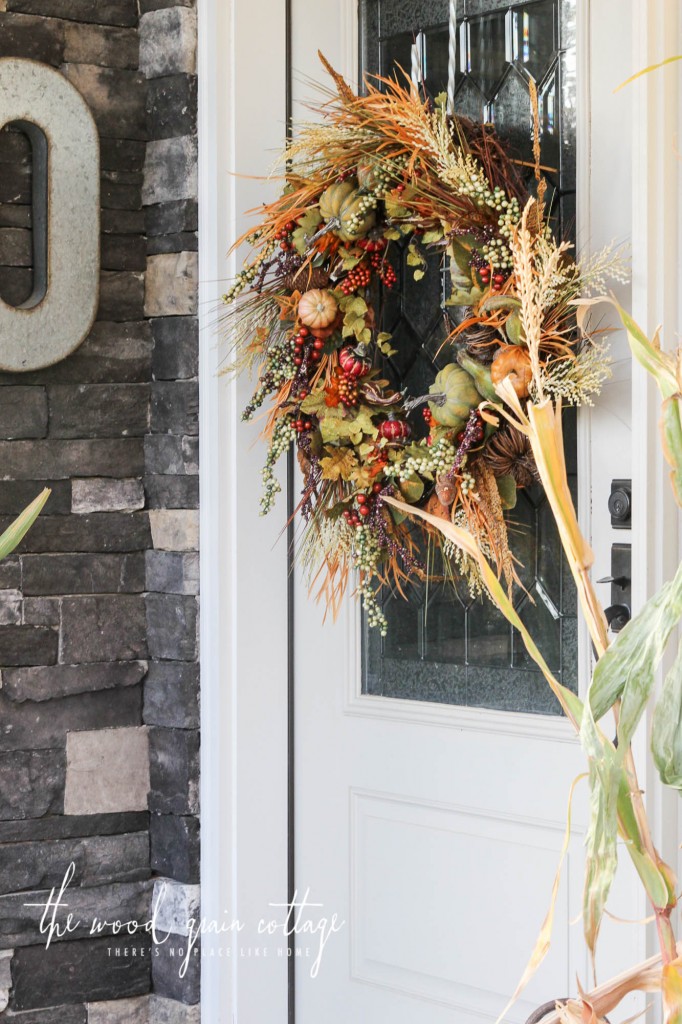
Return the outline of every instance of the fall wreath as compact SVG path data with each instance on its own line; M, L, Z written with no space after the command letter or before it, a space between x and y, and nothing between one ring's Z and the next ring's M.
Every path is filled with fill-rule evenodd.
M443 97L432 102L407 81L375 80L358 96L321 57L335 84L319 107L320 121L302 126L288 149L281 197L260 209L261 224L244 239L254 250L223 299L231 306L222 323L236 351L235 368L257 367L258 384L242 418L251 419L268 399L263 432L269 446L263 474L262 514L269 512L280 486L274 471L277 461L295 444L303 477L301 558L334 613L355 569L369 624L387 629L377 596L385 582L399 587L411 575L464 575L473 593L485 592L476 561L453 549L426 523L417 526L381 500L390 494L467 529L510 589L517 577L505 513L514 507L517 491L538 478L528 439L510 424L503 395L509 386L522 405L541 388L548 397L575 405L589 403L608 372L603 343L586 334L576 315L575 299L603 286L606 272L619 277L618 260L606 249L583 266L572 259L570 243L554 239L547 215L536 128L535 197L529 196L520 167L490 127L450 115ZM381 297L395 285L394 253L403 248L416 281L424 277L430 254L440 254L448 283L442 309L447 327L439 369L426 395L411 395L394 389L385 369L395 351L381 323ZM434 546L442 556L435 571Z

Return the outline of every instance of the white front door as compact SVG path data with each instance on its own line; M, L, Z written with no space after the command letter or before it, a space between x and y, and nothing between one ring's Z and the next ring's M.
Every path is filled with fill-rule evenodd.
M570 783L585 767L579 747L540 675L529 671L516 637L480 602L468 608L413 588L409 604L389 598L389 635L383 643L363 625L357 606L349 599L338 623L322 625L322 615L299 582L295 608L295 871L297 891L346 922L343 932L330 938L317 976L311 968L309 939L301 935L296 981L296 1024L372 1024L383 1019L395 1024L477 1024L495 1020L517 985L546 912L563 841ZM629 176L608 177L616 147L626 168L629 160L629 97L611 92L631 71L629 29L619 1L596 3L593 24L575 24L576 4L548 0L535 4L484 3L484 17L470 17L469 73L460 85L460 106L472 116L490 116L491 107L518 137L528 134L529 105L523 106L522 78L505 64L505 30L525 34L530 67L544 86L545 109L552 103L557 157L566 162L559 184L569 190L576 131L578 152L577 236L584 250L631 236ZM630 371L624 358L594 412L580 415L577 448L579 503L597 554L597 576L609 575L611 542L629 542L629 532L612 532L607 504L612 479L630 478ZM525 611L549 661L568 683L584 686L589 657L575 623L575 598L550 527L549 511L536 494L515 510L533 539L524 550L536 607ZM522 1023L538 1004L575 993L575 977L590 982L580 924L573 923L581 907L586 785L576 799L573 835L558 903L551 956L505 1020ZM364 4L360 51L368 62L408 62L411 32L425 28L427 75L447 46L447 34L428 30L443 23L448 4L382 2ZM605 923L599 968L602 980L643 956L639 929ZM306 6L306 20L294 22L295 67L313 74L315 11ZM393 338L413 339L424 316L406 302ZM634 897L629 899L627 870L612 904L626 918L644 913ZM586 101L592 92L591 130ZM572 218L567 198L564 225Z
M365 54L404 57L413 30L443 23L447 0L382 0L381 42L371 26L357 34L357 0L199 0L201 109L202 449L202 913L208 923L240 920L244 930L203 936L202 1019L208 1024L424 1024L493 1022L517 983L546 910L564 833L568 788L585 763L566 723L551 710L543 684L518 662L519 649L477 608L464 625L446 609L405 609L384 648L367 639L356 605L349 599L337 624L326 623L297 580L294 612L294 835L287 835L287 595L284 503L267 521L257 517L262 448L240 418L251 384L215 375L225 359L214 339L215 301L238 264L223 254L252 221L242 214L277 188L240 175L267 174L284 135L287 17L290 12L295 114L309 116L301 104L312 95L306 76L321 80L317 48L351 80L357 75L358 41ZM631 236L634 215L630 181L632 124L640 141L639 189L655 179L647 145L663 138L652 88L648 107L632 107L638 93L612 91L633 70L632 47L647 57L638 66L664 56L646 0L561 0L565 20L555 27L554 0L468 0L471 17L511 7L520 54L540 44L543 67L570 36L576 15L575 46L561 57L568 94L563 100L546 76L546 114L577 122L577 239L584 251ZM642 436L631 439L630 364L622 340L614 341L615 374L595 409L581 413L577 436L579 510L596 552L595 578L610 574L610 546L632 535L611 529L607 503L612 479L635 477L635 522L656 499L641 455L655 431L655 396L633 411ZM585 792L578 788L571 845L556 913L553 951L507 1021L521 1023L536 1004L574 992L576 973L589 980L578 916L582 883ZM568 680L584 689L590 656L583 637L576 642L570 590L561 589L556 552L543 545L530 559L543 643ZM292 891L286 868L293 863L297 893L318 904L307 917L336 916L347 923L327 944L318 973L312 970L319 940L300 935L292 986L286 938L259 933L258 922L279 916ZM601 979L646 956L643 927L604 921L599 969ZM652 268L635 252L637 305L654 275L670 289L669 261L656 269L655 254L664 249L638 201L634 229ZM633 921L647 914L624 858L611 910ZM492 88L506 57L472 19L472 37L485 55L485 88ZM632 537L638 566L653 566L656 543L642 528ZM498 120L513 121L519 98L512 85L497 108ZM461 102L480 103L480 82L465 84ZM677 18L676 0L665 0L666 26ZM646 315L655 322L659 314L650 288ZM640 598L651 579L642 572L634 587ZM359 0L361 12L376 12L378 0ZM576 153L558 152L567 173ZM674 228L655 220L665 242ZM646 190L652 210L661 189ZM642 25L641 37L630 38L631 24ZM663 109L675 106L669 89Z

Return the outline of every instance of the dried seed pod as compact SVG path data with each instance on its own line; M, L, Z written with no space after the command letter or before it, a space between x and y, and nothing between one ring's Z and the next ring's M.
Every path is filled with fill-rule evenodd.
M496 432L489 440L485 450L485 461L496 477L512 476L519 488L529 487L538 480L538 472L528 437L507 424Z
M501 337L496 329L484 323L477 323L466 329L460 336L463 340L467 352L485 364L491 363L502 341Z
M311 268L306 266L285 275L282 280L284 287L291 292L297 290L301 291L309 289L325 289L329 283L329 275L321 268Z
M455 499L457 491L454 482L446 476L441 476L436 480L435 490L439 500L444 506L450 507L453 503Z
M450 521L450 512L448 507L441 502L436 492L429 497L424 510L437 517L446 521Z

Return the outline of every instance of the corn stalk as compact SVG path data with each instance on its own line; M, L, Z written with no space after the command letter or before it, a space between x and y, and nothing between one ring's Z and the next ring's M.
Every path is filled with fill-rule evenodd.
M424 518L477 563L492 601L515 628L577 732L588 759L591 794L591 820L588 834L583 909L584 934L593 957L600 926L617 865L617 839L621 836L654 911L661 953L656 960L636 967L607 986L568 1004L551 1021L600 1021L626 993L635 989L662 991L667 1024L682 1024L682 963L670 917L677 903L675 875L655 849L632 754L632 739L652 696L656 670L682 615L682 567L609 644L606 620L591 580L592 551L579 526L567 478L563 441L561 404L543 395L541 386L524 408L507 378L497 389L502 403L488 405L528 437L575 585L597 661L584 704L554 677L496 575L470 535L453 524L395 499L385 499L405 514ZM663 398L661 433L675 497L682 505L682 355L663 354L656 338L651 342L619 307L635 358L656 378ZM654 713L652 743L655 762L664 783L682 790L682 647ZM516 997L542 961L548 948L555 892L551 907ZM598 725L609 709L614 713L618 742L608 739Z

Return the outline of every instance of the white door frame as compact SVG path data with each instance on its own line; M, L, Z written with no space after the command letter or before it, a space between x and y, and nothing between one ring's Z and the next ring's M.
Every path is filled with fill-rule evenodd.
M201 669L203 677L201 708L201 791L203 831L201 846L202 918L209 922L256 921L267 914L262 901L285 902L287 888L286 767L286 545L276 541L284 523L283 502L268 519L258 519L257 498L263 450L253 450L258 430L240 422L250 383L217 373L226 364L216 336L217 300L237 268L237 257L227 255L231 243L249 224L243 212L262 201L263 184L235 176L266 172L284 136L285 4L280 0L198 0L199 46L200 431L202 438L200 490L201 520ZM286 1018L287 960L272 960L266 973L262 963L239 958L237 934L205 935L202 941L202 1019L211 1024L257 1021L278 1023ZM267 643L258 629L264 621L268 627Z
M219 282L234 275L237 259L225 255L234 236L243 229L242 209L259 203L263 186L230 177L233 168L248 174L239 157L253 152L254 134L263 150L274 153L284 135L285 30L283 0L199 0L199 156L201 529L202 803L202 918L220 921L257 913L263 896L274 901L286 893L287 828L286 819L286 559L285 544L275 542L283 524L283 508L267 522L258 519L251 503L261 460L250 446L254 433L239 422L245 387L235 380L217 375L220 359L214 331ZM673 346L682 321L682 272L680 230L681 167L678 154L682 137L679 92L679 65L630 86L635 91L633 193L633 311L648 331L663 321L667 346ZM658 394L637 367L633 373L633 563L635 607L666 577L680 550L677 509L673 506L657 440ZM252 1018L278 1024L286 1019L286 960L254 964L236 957L236 936L228 960L226 936L203 937L202 1018L211 1024L249 1024ZM682 19L678 0L630 0L634 47L634 69L682 51ZM673 793L650 800L656 838L664 852L678 849L678 815ZM598 13L599 0L579 0L579 17ZM280 138L273 129L273 102L282 105ZM266 644L258 635L253 618L270 623ZM651 790L654 777L650 764L643 785ZM644 728L639 743L641 756L647 754ZM261 111L271 114L256 131ZM355 0L341 0L351 13ZM255 991L258 1016L251 1016ZM340 0L324 0L337 10Z
M283 532L286 514L284 495L268 518L258 518L260 471L266 452L257 444L258 427L241 423L241 412L251 393L251 382L217 373L226 364L215 334L220 295L238 268L238 254L227 255L231 243L252 223L243 213L260 205L266 187L274 198L279 186L234 175L266 175L285 138L286 44L286 4L280 0L198 0L199 36L199 270L201 472L200 476L201 576L201 698L202 918L207 923L238 920L254 927L267 913L267 902L287 902L287 555ZM202 1019L209 1024L249 1024L254 1021L282 1024L287 1020L287 960L276 956L265 962L238 956L239 936L207 934L202 939ZM354 53L356 0L292 0L292 9L304 25L309 4L312 24L323 17L336 45Z
M661 324L663 348L676 348L682 328L682 164L679 141L682 137L682 105L680 101L681 64L675 64L632 83L634 98L633 193L633 316L650 335ZM637 608L669 578L681 555L679 510L673 500L668 471L661 450L658 429L661 400L655 384L637 363L633 368L633 602ZM678 0L633 0L633 69L642 69L682 51L682 13ZM675 792L656 784L657 775L649 754L648 729L641 729L639 737L638 763L647 765L640 780L649 797L647 805L659 849L681 877L679 797ZM671 653L657 675L660 686L674 648L671 644ZM655 944L655 925L650 925L650 943Z

